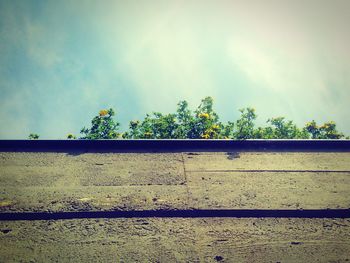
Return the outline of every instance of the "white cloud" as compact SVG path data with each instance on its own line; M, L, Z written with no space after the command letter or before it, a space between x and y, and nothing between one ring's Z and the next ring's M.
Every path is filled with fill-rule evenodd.
M31 59L41 66L45 68L50 68L55 65L62 62L63 60L60 54L60 48L62 48L63 42L62 32L53 32L49 31L42 25L37 24L27 20L25 27L25 33L24 40L27 51L27 53ZM23 39L23 35L21 38Z
M43 70L38 74L29 76L21 75L16 80L20 85L0 83L2 91L6 90L17 102L13 105L18 111L19 120L28 127L36 116L29 116L21 104L28 97L32 98L32 106L43 111L51 106L56 110L54 119L48 114L40 117L45 133L57 136L80 121L80 126L87 125L96 110L107 105L118 107L126 92L137 105L130 105L123 111L133 118L150 111L174 111L178 100L187 99L194 108L204 96L213 96L218 104L227 103L220 113L227 116L234 110L243 106L255 106L262 119L278 115L283 115L300 123L313 118L322 121L333 119L350 134L350 125L347 106L350 99L350 54L347 49L350 44L348 1L336 1L331 3L326 1L253 1L127 1L107 1L101 4L93 1L75 2L65 2L45 4L40 15L28 14L25 8L15 17L16 10L7 10L1 19L5 29L0 36L0 62L0 73L6 73L6 61L13 61L14 52L23 48L28 58ZM12 121L4 112L1 116L2 126ZM26 90L37 91L36 95L26 94ZM11 105L2 103L2 109ZM67 38L73 47L66 45ZM17 131L21 125L14 124ZM79 116L70 116L73 111ZM85 52L79 53L82 48Z

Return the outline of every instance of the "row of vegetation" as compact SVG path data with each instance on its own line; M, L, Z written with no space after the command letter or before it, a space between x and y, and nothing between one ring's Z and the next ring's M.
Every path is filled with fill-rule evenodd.
M308 122L304 127L300 128L291 120L287 120L283 117L279 117L268 119L266 127L255 127L255 121L257 117L254 108L245 108L240 110L241 115L238 120L233 122L229 121L226 123L221 122L218 115L213 108L213 99L210 97L206 97L201 102L199 106L193 111L188 107L187 101L179 101L176 113L164 114L158 112L148 113L142 122L138 120L130 121L128 131L122 132L119 131L120 123L114 119L115 113L114 109L102 110L92 119L90 128L82 128L80 132L82 135L79 139L117 139L121 138L130 139L236 139L240 140L249 139L340 139L346 137L336 129L336 124L332 121L327 122L320 126L314 121ZM29 139L37 139L40 137L36 134L30 134ZM73 134L69 134L66 139L77 139Z

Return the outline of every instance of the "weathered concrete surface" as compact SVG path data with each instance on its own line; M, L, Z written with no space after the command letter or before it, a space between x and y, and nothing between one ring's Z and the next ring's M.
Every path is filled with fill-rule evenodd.
M346 262L350 260L350 219L262 219L250 218L246 219L216 218L175 219L167 218L144 218L142 219L84 219L76 220L0 222L0 248L1 262L219 262Z
M96 154L90 153L75 155L60 153L11 153L1 152L0 157L0 212L42 211L46 212L181 209L325 209L350 208L350 153L298 153L294 152L272 153L253 152L235 153L200 153ZM46 221L0 221L0 262L219 262L350 262L350 219L232 218L153 218L107 219L106 218Z
M78 155L72 155L64 153L0 153L0 211L47 211L51 212L93 210L93 211L163 209L305 209L350 208L350 153L297 153L293 152L273 153L260 153L246 152L244 153L161 153L134 154L130 153L98 154L89 153Z
M229 170L255 170L262 171L267 170L290 171L296 170L299 171L312 171L317 170L330 171L334 170L339 171L350 171L350 153L344 152L240 152L225 153L219 152L213 153L195 153L185 154L184 157L185 164L188 171L199 171L218 170L222 171Z
M72 187L75 186L109 186L132 185L176 185L184 182L184 171L182 155L177 153L169 154L153 154L149 153L129 154L107 154L89 153L74 155L63 153L8 153L0 152L0 185L21 187L28 186Z
M171 209L188 209L188 194L186 188L181 186L146 185L148 186L125 186L121 187L115 186L96 186L73 188L25 187L27 188L4 187L0 188L1 194L0 211L14 211L19 212L28 211L40 212L38 211L51 212L78 211L102 211L119 210L123 211L142 210Z
M190 206L195 208L206 209L307 209L350 208L350 173L345 173L295 172L208 172L204 173L195 172L187 174L190 197Z

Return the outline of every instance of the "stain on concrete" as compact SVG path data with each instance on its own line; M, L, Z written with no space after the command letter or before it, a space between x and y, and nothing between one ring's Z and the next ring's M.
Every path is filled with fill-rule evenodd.
M227 155L227 159L229 160L233 160L239 158L240 158L240 154L237 152L228 152L226 153Z

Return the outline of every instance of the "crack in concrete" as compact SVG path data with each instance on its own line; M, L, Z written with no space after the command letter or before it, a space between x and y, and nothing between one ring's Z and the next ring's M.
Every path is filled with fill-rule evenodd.
M187 208L191 207L190 206L190 191L188 185L188 180L187 173L186 169L184 156L182 152L181 154L182 161L183 165L184 175L185 184L184 184L186 188L187 202Z

